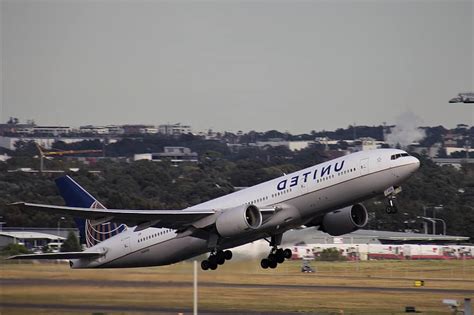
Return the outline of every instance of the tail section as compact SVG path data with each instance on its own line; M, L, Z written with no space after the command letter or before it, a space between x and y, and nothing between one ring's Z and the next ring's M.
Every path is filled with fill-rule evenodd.
M105 207L69 176L63 176L55 180L57 186L61 195L65 201L67 206L74 207L101 209L105 209ZM74 218L76 224L80 233L81 243L85 243L88 248L93 246L123 231L128 227L124 224L120 224L108 222L97 224L92 224L91 220L87 220L80 218Z

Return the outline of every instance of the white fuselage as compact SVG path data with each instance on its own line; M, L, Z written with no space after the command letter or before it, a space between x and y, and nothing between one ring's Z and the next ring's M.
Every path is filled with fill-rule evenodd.
M257 229L248 232L237 238L222 239L219 244L221 249L234 247L272 235L279 234L308 222L327 213L356 203L382 193L389 187L398 185L419 168L419 160L411 156L399 156L407 152L394 149L380 149L354 153L301 170L185 209L190 211L204 209L223 210L246 204L251 204L261 208L277 207L286 211L277 211ZM207 240L192 236L178 237L175 230L152 227L136 232L131 228L86 250L106 252L105 256L92 260L81 259L71 261L72 268L111 268L167 265L205 253L209 251ZM396 159L391 158L395 155L399 155Z

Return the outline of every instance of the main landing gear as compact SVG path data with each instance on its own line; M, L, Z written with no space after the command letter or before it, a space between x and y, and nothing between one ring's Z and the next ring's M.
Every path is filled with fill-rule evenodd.
M292 256L292 251L289 249L285 249L279 248L275 247L273 247L268 257L261 260L261 267L264 269L270 268L273 269L277 267L277 265L282 263L287 259L291 258Z
M281 244L283 234L272 235L270 242L266 239L272 248L268 257L261 260L261 267L265 269L269 268L273 269L277 267L277 265L283 263L287 259L292 258L292 251L289 249L282 249L277 247Z
M216 270L218 266L218 265L222 265L228 260L232 259L233 253L229 250L227 250L223 251L222 250L215 252L211 252L211 254L207 260L203 260L201 263L201 268L204 270L209 270L207 269Z

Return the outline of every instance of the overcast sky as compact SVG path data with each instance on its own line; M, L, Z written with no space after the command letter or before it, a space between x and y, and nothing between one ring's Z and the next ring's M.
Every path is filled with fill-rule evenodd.
M465 104L448 104L448 100L463 91L474 90L474 6L472 1L130 1L95 0L44 1L1 0L1 43L2 89L0 121L5 122L11 115L22 120L35 119L38 124L85 125L180 122L191 125L194 130L287 130L293 133L345 127L352 123L371 125L396 122L398 117L410 111L425 125L444 125L451 128L458 123L474 124L474 106Z

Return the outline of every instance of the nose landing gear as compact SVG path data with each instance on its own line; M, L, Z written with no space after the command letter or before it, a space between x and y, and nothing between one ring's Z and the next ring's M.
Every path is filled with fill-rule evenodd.
M385 197L387 198L386 213L391 214L397 213L398 209L396 199L396 194L400 193L403 189L399 186L394 187L392 186L385 190L384 193Z
M396 199L395 196L391 196L391 197L387 199L386 213L389 214L394 214L398 212L398 208L396 203Z
M223 265L226 261L232 259L233 253L229 250L221 251L221 250L216 252L212 252L207 260L202 260L201 265L202 270L206 270L210 269L212 270L216 270L219 265Z

